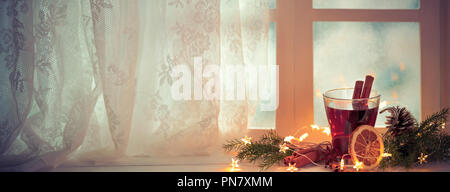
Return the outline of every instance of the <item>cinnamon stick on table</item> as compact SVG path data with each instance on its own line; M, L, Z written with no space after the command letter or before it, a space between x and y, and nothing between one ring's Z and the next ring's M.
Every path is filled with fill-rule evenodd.
M296 168L300 168L313 162L316 162L320 160L320 151L318 150L312 149L305 153L300 153L303 155L295 154L296 152L292 155L284 158L284 164L286 165L295 163Z

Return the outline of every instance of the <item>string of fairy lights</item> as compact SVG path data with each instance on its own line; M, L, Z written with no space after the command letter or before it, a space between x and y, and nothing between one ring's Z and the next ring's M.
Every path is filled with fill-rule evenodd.
M311 133L304 133L300 135L299 132L303 131L306 126L302 127L304 128L298 130L294 135L299 135L301 136L297 137L290 135L285 137L283 141L284 141L279 147L279 153L287 153L288 151L292 151L296 153L296 155L304 157L307 160L312 164L316 166L325 166L315 162L306 155L298 152L299 147L299 143L308 147L314 146L315 147L322 145L304 141L310 136L309 134L316 135ZM345 168L350 167L357 171L364 170L364 163L359 161L358 159L365 159L368 157L363 157L357 154L353 153L353 155L349 154L344 154L341 158L339 164L333 164L333 168L338 169L343 172ZM318 131L329 136L331 135L331 131L329 127L323 127L316 125L310 125L311 130ZM426 154L421 152L417 159L417 163L421 165L427 163L428 157L434 153L433 152ZM231 171L240 171L241 169L238 163L240 161L233 158L231 165L232 166ZM242 145L252 145L252 137L245 136L240 139ZM300 170L297 168L295 163L289 163L285 171L294 172ZM446 123L444 119L442 122L431 122L428 126L433 126L438 123L444 130L446 127ZM381 158L386 158L393 157L393 155L384 151L381 155ZM420 132L416 134L419 138L422 136ZM346 162L350 162L351 164L346 165ZM346 161L347 159L351 159L353 161ZM374 168L373 167L366 167L367 169ZM351 158L348 158L349 155ZM331 142L327 141L329 143L327 145Z
M310 135L307 133L305 133L298 137L298 138L291 135L284 138L284 143L281 145L279 145L280 150L278 151L281 153L285 153L289 150L294 150L289 148L287 144L294 141L299 142L303 142ZM346 156L350 156L350 154L344 154L341 159L338 169L342 171L347 167L351 167L358 172L364 168L363 163L357 160L351 165L346 165L344 160ZM331 132L329 127L321 127L317 125L310 125L312 130L321 131L326 135L330 136ZM231 172L239 171L241 170L238 163L240 161L232 158L231 168ZM295 172L299 170L294 162L293 164L289 163L286 169L287 172ZM241 138L242 145L251 145L252 138L247 136ZM315 162L305 155L298 153L296 154L306 158L312 164L316 166L325 166ZM418 159L420 164L425 163L428 156L422 153ZM383 153L381 157L385 158L393 156L389 153Z

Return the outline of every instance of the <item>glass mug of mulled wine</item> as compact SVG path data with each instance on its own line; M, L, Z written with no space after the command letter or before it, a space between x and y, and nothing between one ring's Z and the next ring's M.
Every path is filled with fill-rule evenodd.
M342 157L343 155L348 154L348 150L349 138L352 132L360 125L367 125L374 126L376 122L381 95L376 90L372 90L368 98L353 99L354 89L352 88L341 88L327 91L323 95L326 112L331 131L332 139L332 145L337 155ZM350 158L349 156L345 156L345 159Z

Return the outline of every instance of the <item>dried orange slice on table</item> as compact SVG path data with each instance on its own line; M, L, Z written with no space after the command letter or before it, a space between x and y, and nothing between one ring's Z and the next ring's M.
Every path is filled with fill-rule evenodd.
M376 130L373 126L367 125L361 125L355 129L352 133L350 137L349 150L353 163L354 164L358 163L362 163L362 170L370 170L377 167L382 159L382 155L384 151L384 147L382 138L380 134Z

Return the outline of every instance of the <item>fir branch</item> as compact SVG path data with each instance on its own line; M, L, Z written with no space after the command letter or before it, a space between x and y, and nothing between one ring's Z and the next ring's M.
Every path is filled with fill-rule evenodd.
M441 123L445 123L447 118L449 108L445 108L440 111L426 118L426 120L421 123L420 123L418 132L419 131L422 131L427 128L430 127L439 127L443 124Z
M280 136L274 131L270 130L272 131L269 131L261 137L260 142L263 143L275 145L283 144L282 143L284 139Z
M277 152L273 153L269 153L263 156L262 162L259 165L260 170L262 171L266 170L272 166L276 163L281 161L282 160L287 156L288 156L292 155L292 151L291 153L284 153Z
M244 145L240 139L235 139L227 141L228 142L222 146L228 152L233 151L237 151L236 158L240 160L246 160L251 163L257 163L261 171L268 169L276 163L281 161L287 156L292 155L292 151L288 150L285 154L281 152L279 147L285 140L274 131L270 131L261 136L261 137L258 141L254 141L249 145Z
M227 143L223 144L223 147L226 152L230 152L235 150L239 150L244 146L241 140L239 139L235 139L231 140L228 140Z
M384 135L384 144L386 153L391 153L392 156L388 158L384 158L379 167L382 168L397 166L401 166L408 168L415 166L419 166L418 159L421 153L428 155L427 162L442 161L450 161L450 135L446 134L442 128L442 124L446 122L449 109L445 108L440 111L430 116L425 120L418 124L410 131L397 136L387 135L389 134Z
M253 162L257 160L262 158L263 156L264 155L268 153L278 152L279 149L275 146L268 144L264 144L257 142L250 144L241 149L238 153L236 157L239 159L244 160L248 160L249 162Z

